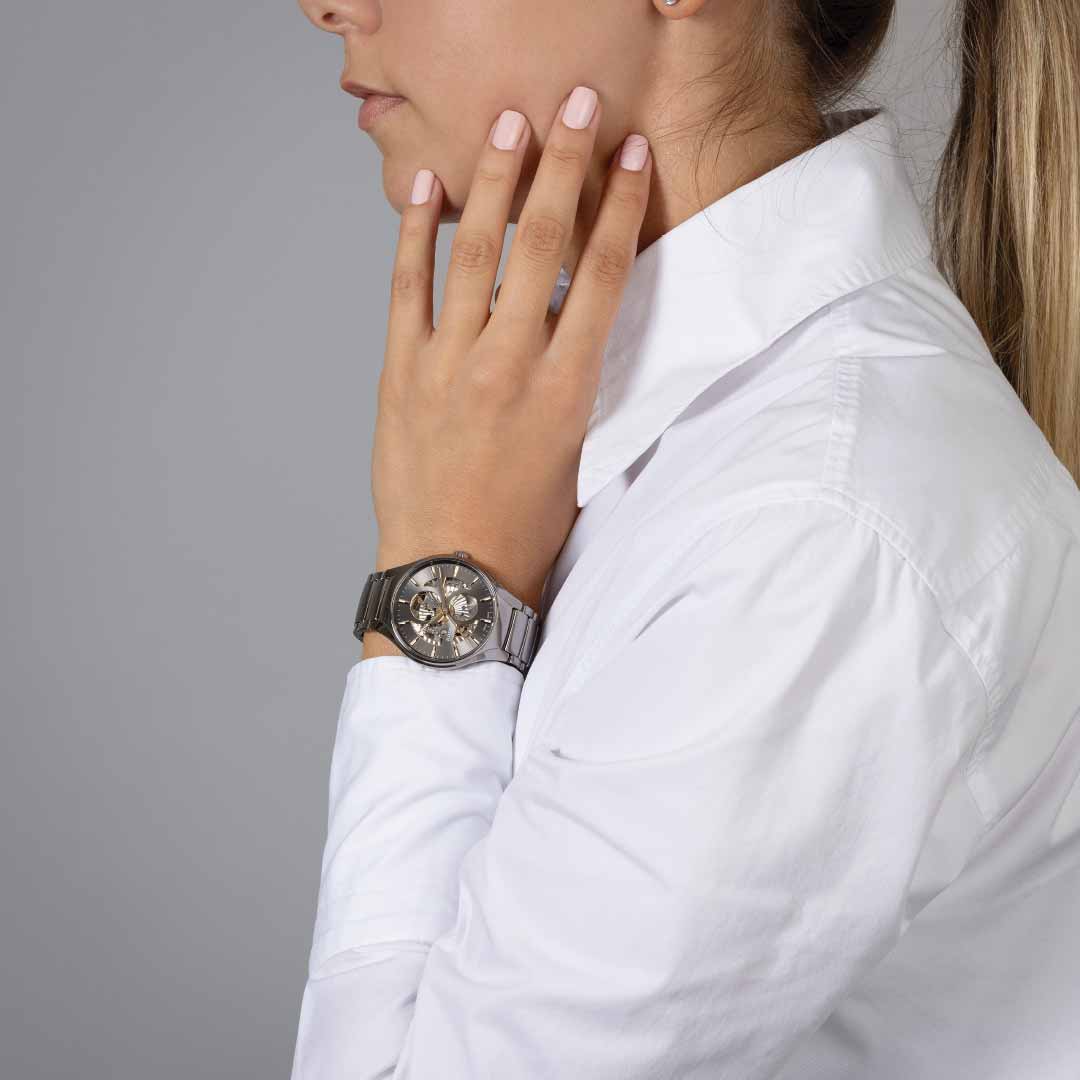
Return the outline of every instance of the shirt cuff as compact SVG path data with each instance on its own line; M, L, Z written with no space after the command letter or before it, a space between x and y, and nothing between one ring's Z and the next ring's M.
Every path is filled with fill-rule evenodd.
M328 831L310 963L312 975L342 952L394 941L432 942L453 925L456 915L460 863L466 852L489 830L500 797L511 778L514 725L524 676L510 664L487 660L453 670L430 667L404 656L377 656L357 662L348 673L331 762Z

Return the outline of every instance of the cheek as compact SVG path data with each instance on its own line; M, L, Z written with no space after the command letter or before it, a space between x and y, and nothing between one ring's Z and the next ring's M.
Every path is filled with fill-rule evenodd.
M482 140L490 124L493 103L505 97L511 86L520 85L520 71L508 60L504 26L518 17L508 11L526 0L403 0L396 6L385 4L385 59L401 90L412 101L426 137L441 150L448 146L466 147Z
M516 108L532 118L554 112L571 79L558 71L565 46L565 15L528 0L403 0L398 6L385 6L386 57L394 62L387 69L410 102L407 115L388 125L384 142L383 185L386 198L398 211L407 205L416 169L433 168L445 187L444 220L457 220L466 200L475 167L493 121L503 108Z

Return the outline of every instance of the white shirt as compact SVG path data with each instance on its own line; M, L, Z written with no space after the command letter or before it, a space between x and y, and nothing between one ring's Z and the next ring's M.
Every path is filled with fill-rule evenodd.
M938 272L889 111L834 113L833 137L714 202L638 254L610 342L580 464L579 516L547 584L541 645L527 678L498 661L441 671L398 656L364 659L348 673L331 768L329 828L293 1080L681 1079L1076 1080L1080 1063L1080 492L993 361L972 320Z

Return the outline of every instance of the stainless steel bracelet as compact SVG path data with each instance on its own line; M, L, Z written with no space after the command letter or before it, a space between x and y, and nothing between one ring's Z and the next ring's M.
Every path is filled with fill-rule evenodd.
M540 618L535 611L515 598L501 587L496 587L500 613L500 625L503 629L502 638L498 645L500 651L505 654L505 662L510 663L524 674L531 664L539 642Z
M389 636L389 628L386 618L386 610L393 576L389 570L371 572L365 583L357 610L354 626L354 635L362 642L364 632L368 629L374 629Z

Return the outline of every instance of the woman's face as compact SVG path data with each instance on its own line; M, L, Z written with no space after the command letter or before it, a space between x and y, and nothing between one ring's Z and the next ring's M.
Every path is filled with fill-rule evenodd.
M305 14L316 26L340 36L345 46L341 85L361 84L407 99L377 120L365 135L373 139L383 156L383 186L387 199L400 211L407 204L414 174L420 168L432 168L445 187L443 220L457 220L466 198L478 154L496 117L506 107L526 114L534 133L510 220L516 220L541 149L561 100L580 82L599 91L602 112L593 171L600 177L621 139L632 130L650 131L642 111L657 92L656 41L669 23L648 0L298 0Z

